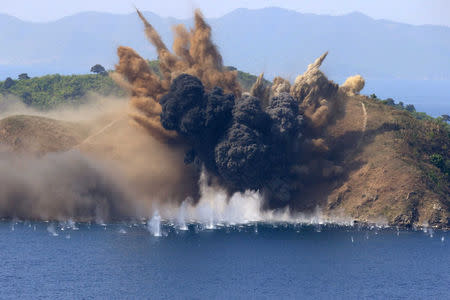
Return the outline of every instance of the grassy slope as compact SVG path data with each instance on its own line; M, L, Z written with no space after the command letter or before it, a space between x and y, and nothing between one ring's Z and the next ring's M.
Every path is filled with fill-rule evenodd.
M65 151L71 149L82 141L88 135L88 130L79 124L51 119L43 117L35 116L18 115L8 117L0 120L0 145L5 146L16 152L23 152L41 154L49 152Z
M376 100L361 96L351 97L348 104L346 117L336 125L334 134L340 138L352 130L362 128L364 120L361 103L364 103L367 113L367 125L364 133L359 129L359 136L354 139L352 147L354 150L346 155L343 164L347 166L348 174L328 196L327 202L330 209L335 211L344 210L362 222L386 222L392 225L410 226L426 224L443 227L450 227L450 198L449 177L445 172L432 163L433 154L439 153L448 163L450 142L448 125L439 121L419 120L411 113L385 105Z

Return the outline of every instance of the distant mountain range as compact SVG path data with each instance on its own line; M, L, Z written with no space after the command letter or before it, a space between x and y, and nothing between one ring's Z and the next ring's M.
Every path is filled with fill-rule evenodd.
M440 26L415 26L383 20L376 20L359 13L353 13L341 16L333 16L306 14L278 8L266 8L257 10L238 9L220 18L208 19L213 29L214 39L223 54L225 64L256 74L264 71L269 78L279 74L292 79L317 57L326 51L330 52L323 69L333 79L338 80L360 72L365 78L402 79L450 79L450 27ZM53 73L69 74L74 73L87 73L92 65L99 63L110 69L117 63L116 48L120 45L131 46L143 56L150 59L156 58L155 50L145 39L142 25L136 14L120 15L92 12L85 12L47 23L25 22L7 15L0 15L0 79L10 76L15 78L19 73L26 72L31 76ZM192 20L179 20L171 18L163 18L150 12L145 12L145 16L160 33L169 46L172 41L171 26L178 23L192 24Z

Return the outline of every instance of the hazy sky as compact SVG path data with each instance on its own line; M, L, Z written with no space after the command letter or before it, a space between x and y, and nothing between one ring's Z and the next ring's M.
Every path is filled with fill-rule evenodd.
M221 16L237 8L243 7L250 8L259 8L271 6L283 7L301 12L338 15L354 11L358 11L377 19L382 18L412 24L436 24L450 26L450 0L325 0L223 0L219 1L213 0L11 0L2 0L0 12L12 15L24 20L33 21L48 21L57 19L83 11L98 11L122 14L132 12L134 5L143 10L152 11L163 16L171 16L179 18L185 18L191 16L193 8L200 7L207 17L216 17Z

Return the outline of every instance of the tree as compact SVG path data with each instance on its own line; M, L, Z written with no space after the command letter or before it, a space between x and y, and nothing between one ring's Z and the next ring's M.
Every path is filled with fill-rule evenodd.
M105 75L107 73L105 69L102 65L98 64L97 64L93 66L90 71L97 74Z
M401 100L398 104L398 107L402 109L404 109L404 104Z
M405 106L405 109L410 112L415 112L416 110L414 106L415 105L409 104Z
M450 122L450 116L446 114L442 115L441 118L442 118L444 122Z
M32 104L33 101L32 96L29 92L26 92L22 93L21 97L24 104L28 105L28 106Z
M445 167L445 162L443 157L442 156L442 155L435 153L430 156L430 162L437 167L443 171L444 171Z
M376 94L371 94L370 97L372 99L377 99L377 98Z
M30 79L30 78L27 73L21 73L23 74L19 74L18 77L19 80L25 80Z
M395 102L394 99L390 98L388 98L384 101L386 101L386 105L393 106L395 106Z
M15 81L9 77L7 78L6 79L3 86L4 86L5 89L9 89L11 87L15 84Z

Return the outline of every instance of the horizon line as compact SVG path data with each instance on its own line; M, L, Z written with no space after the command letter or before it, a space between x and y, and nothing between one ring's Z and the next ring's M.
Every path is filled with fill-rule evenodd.
M239 10L258 11L269 9L277 9L296 13L302 15L326 16L331 17L343 17L348 16L354 14L358 14L363 16L373 21L388 22L399 24L419 27L422 26L441 27L450 28L450 25L440 24L431 24L427 23L423 24L414 24L383 18L374 18L360 11L356 10L347 13L339 14L324 14L308 12L303 12L295 9L291 9L274 6L268 6L270 7L258 8L247 8L243 7L234 9L228 12L221 15L222 16L210 17L206 16L206 19L219 19L231 14ZM117 16L127 16L136 13L132 11L129 12L119 13L105 11L87 10L85 11L81 11L54 19L46 20L37 20L23 19L17 16L7 13L0 12L0 16L7 16L15 19L24 23L42 24L46 24L55 23L64 19L84 14L91 13L110 15ZM171 16L164 16L154 12L150 10L143 10L142 13L151 13L163 19L186 20L192 19L192 17L182 18L175 17Z

